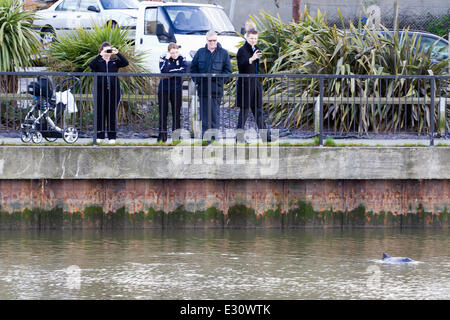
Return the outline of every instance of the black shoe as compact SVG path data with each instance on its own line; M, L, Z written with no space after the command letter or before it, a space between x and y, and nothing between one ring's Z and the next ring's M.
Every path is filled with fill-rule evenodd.
M166 142L167 140L167 134L165 133L161 133L158 135L157 142Z

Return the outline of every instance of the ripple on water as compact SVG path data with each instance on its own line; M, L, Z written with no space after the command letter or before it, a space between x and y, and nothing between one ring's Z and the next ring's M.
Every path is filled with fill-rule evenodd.
M71 238L43 233L31 240L28 234L0 234L0 299L253 299L450 299L450 254L448 233L416 230L401 232L379 230L351 231L311 231L299 230L282 232L234 230L228 233L223 231L154 233L150 232L137 234L109 233L81 234ZM415 264L387 264L375 258L381 255L381 250L397 255L415 257ZM67 268L72 265L80 267L80 289L71 289L67 281Z

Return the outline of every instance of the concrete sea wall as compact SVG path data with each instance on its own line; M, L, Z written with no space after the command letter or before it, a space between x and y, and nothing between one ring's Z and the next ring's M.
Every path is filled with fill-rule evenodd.
M69 229L92 228L105 229L128 228L228 228L355 227L433 227L448 228L450 201L450 147L391 147L324 148L316 147L235 147L231 151L220 146L206 147L122 147L118 146L98 147L2 146L0 150L0 229Z

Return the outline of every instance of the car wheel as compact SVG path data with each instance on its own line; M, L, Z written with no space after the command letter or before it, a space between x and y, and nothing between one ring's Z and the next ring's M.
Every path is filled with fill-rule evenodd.
M117 22L113 21L108 21L106 24L111 26L111 28L118 27L118 26Z
M50 27L46 27L41 30L41 40L44 47L46 47L48 46L56 40L56 35L54 29Z

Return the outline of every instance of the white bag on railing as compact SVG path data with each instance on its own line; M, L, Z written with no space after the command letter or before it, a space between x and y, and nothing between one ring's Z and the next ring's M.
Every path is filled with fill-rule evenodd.
M78 111L73 94L69 90L61 92L56 92L56 103L62 102L62 103L66 105L67 111L70 113L74 113Z

